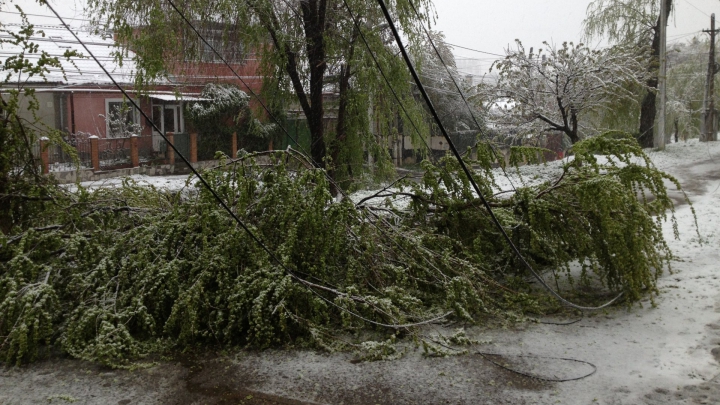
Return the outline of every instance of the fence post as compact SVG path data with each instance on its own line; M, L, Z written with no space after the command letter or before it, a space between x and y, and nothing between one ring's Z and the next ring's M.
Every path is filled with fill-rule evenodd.
M196 163L197 161L197 133L194 132L189 134L190 148L190 163Z
M232 136L232 140L231 155L233 159L236 159L237 157L237 132L233 132Z
M89 137L90 141L91 151L91 159L93 171L100 171L99 158L99 137L94 135L93 135Z
M167 132L166 135L167 141L168 143L166 151L166 158L168 162L168 164L173 165L175 164L175 155L174 150L171 145L174 145L174 133L172 132Z
M131 145L130 143L131 149L131 157L132 167L134 168L139 167L139 148L138 144L139 140L139 136L133 134L130 139Z
M49 151L47 150L49 138L45 137L41 137L39 142L40 148L40 154L42 165L42 173L45 174L49 173Z

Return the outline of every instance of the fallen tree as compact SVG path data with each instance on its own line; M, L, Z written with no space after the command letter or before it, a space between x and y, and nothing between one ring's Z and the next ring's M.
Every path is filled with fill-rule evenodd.
M302 155L287 151L272 153L272 165L257 165L252 155L205 173L206 180L280 261L276 261L218 205L209 191L196 185L174 193L125 181L122 187L63 193L24 227L2 237L0 257L0 353L8 363L32 360L46 347L57 347L75 357L117 366L153 351L199 345L267 347L282 345L356 349L371 358L395 355L394 338L417 331L416 324L445 318L471 323L540 311L545 295L508 280L525 273L502 240L451 159L436 167L427 162L422 183L399 183L399 193L412 199L408 209L353 204L350 199L332 199L324 170L312 168ZM609 134L575 144L575 159L565 165L562 176L548 184L518 189L514 196L491 198L496 213L533 264L562 271L579 262L585 277L596 276L611 292L624 292L628 304L656 291L655 280L671 256L659 224L673 208L661 181L673 178L653 168L633 138ZM490 195L489 152L475 164L485 165L483 188ZM637 190L644 190L654 199L636 198ZM596 159L594 152L609 156L604 164Z
M203 173L210 189L189 178L185 189L176 193L125 180L121 187L69 191L39 173L32 146L42 134L63 146L59 132L41 126L36 114L22 112L20 97L34 98L31 90L19 88L3 93L0 138L0 357L8 364L26 363L51 350L112 366L124 366L148 354L192 347L310 347L331 350L355 350L365 359L393 358L402 354L400 340L421 344L430 354L446 354L448 346L470 343L461 331L446 340L422 334L422 325L445 320L470 324L496 320L512 321L556 307L549 295L527 284L528 269L519 265L517 256L501 239L488 211L483 209L456 161L448 157L436 164L424 161L422 182L399 181L359 203L331 197L328 172L315 167L309 158L291 150L269 153L270 164L257 164L256 155L248 155ZM610 133L574 144L574 159L566 162L561 175L551 181L494 195L491 149L479 145L474 161L476 179L501 223L533 267L559 275L581 266L580 281L603 293L622 293L628 305L657 292L656 279L671 257L660 226L674 209L662 180L678 181L654 168L632 136ZM21 57L9 58L3 70L41 75L51 67L63 69L58 58L40 52L37 65ZM510 161L516 164L536 156L537 149L514 148ZM211 188L248 229L244 229L219 205ZM11 40L24 44L34 31L29 27ZM396 196L410 199L408 207L392 205ZM389 199L386 204L369 204L376 198Z

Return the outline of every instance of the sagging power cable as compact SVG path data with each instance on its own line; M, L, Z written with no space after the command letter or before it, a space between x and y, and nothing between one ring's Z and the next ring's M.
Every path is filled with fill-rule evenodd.
M364 42L377 66L394 96L412 124L419 137L424 143L428 151L432 149L422 136L414 121L405 108L401 100L392 86L368 44L361 29L355 20L356 27L362 37ZM281 128L287 137L293 141L298 147L304 159L315 167L319 167L319 165L297 140L291 136L284 126L280 125L277 119L269 109L265 105L258 95L254 92L246 85L251 93L264 108L266 112ZM172 7L206 45L209 49L217 55L236 77L244 83L241 78L234 69L212 45L203 36L186 17L174 4L172 0L168 0ZM369 216L371 214L377 219L377 215L373 213L368 213L364 210L359 210L372 226L374 226L381 234L386 235L386 232ZM345 198L350 198L326 171L322 170L323 174L328 181L335 186L336 190ZM412 260L413 256L394 238L389 238L402 254ZM437 269L426 257L425 260L430 267ZM398 232L391 226L388 227L393 232ZM295 12L294 13L299 19L299 14ZM352 13L348 6L348 10Z
M444 60L427 28L423 25L421 25L423 30L427 36L428 40L440 62L444 67L450 79L454 85L462 99L478 131L482 131L483 128L480 124L473 109L467 99L464 93L459 85L450 69ZM508 175L503 164L501 164L500 167L505 177L508 181L515 192L517 192L517 189ZM489 146L494 158L499 162L499 158L496 149L492 143L488 142L487 145ZM412 1L408 1L414 13L418 20L421 20L420 14Z
M495 214L480 189L466 164L449 136L436 111L417 73L398 32L394 22L388 10L384 0L377 0L387 21L407 66L411 73L415 82L435 121L448 144L450 149L464 172L491 218L493 222L501 233L503 237L521 262L533 275L541 285L562 303L570 307L581 310L599 310L607 307L611 305L623 296L623 292L603 305L595 307L589 307L576 304L566 299L548 285L540 275L527 261L522 254L519 249L511 239Z
M126 90L118 83L84 43L49 3L44 3L60 21L63 26L78 42L98 65L113 84L152 127L164 140L188 167L219 204L246 233L246 234L266 252L272 261L276 263L283 271L319 298L337 309L365 322L378 326L393 329L403 329L423 325L448 317L453 312L449 312L434 318L415 323L403 324L387 324L371 320L355 312L341 306L321 295L316 289L320 289L354 300L367 301L358 297L354 297L336 290L309 282L298 276L282 262L276 254L236 215L199 172L192 165L189 161L166 136L140 107L134 99L130 97Z
M269 108L261 98L237 72L229 63L221 53L211 44L207 40L189 20L185 15L175 4L172 0L167 0L168 3L180 17L187 26L192 30L208 49L210 49L233 74L248 90L255 99L262 107L268 115L285 134L290 139L300 148L303 148L296 139L290 135L284 125L280 123L279 119L271 112ZM311 159L312 163L315 167L320 167L319 163ZM305 150L303 152L307 154Z

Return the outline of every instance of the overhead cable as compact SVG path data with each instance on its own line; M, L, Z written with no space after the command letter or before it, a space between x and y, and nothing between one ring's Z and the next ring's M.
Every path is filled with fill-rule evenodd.
M311 283L298 276L284 264L274 252L237 216L197 170L178 149L164 134L126 91L110 74L88 48L77 36L48 2L47 6L61 22L64 27L73 35L119 90L132 105L165 141L188 167L219 204L246 233L252 240L258 244L283 271L321 299L332 306L355 317L373 325L394 329L402 329L426 324L447 317L450 313L443 314L434 318L411 324L387 324L370 320L355 312L341 306L319 294L314 288L323 289L327 291L332 289ZM352 299L353 297L338 291L332 290L335 295L345 295Z
M438 49L437 48L430 34L426 28L422 26L430 44L435 52L441 64L444 66L447 73L462 99L468 111L476 126L478 131L482 131L483 128L480 124L474 112L462 90L456 80L453 74L447 65ZM518 191L505 170L504 165L500 165L501 170L513 189L513 190ZM491 143L487 143L494 157L499 162L499 158L495 148ZM411 0L409 3L419 21L421 19L418 11Z
M536 270L529 264L522 254L519 249L511 239L497 217L480 189L471 173L451 139L440 119L415 69L384 1L385 0L377 0L388 23L398 45L401 51L403 57L435 121L446 140L448 145L485 208L498 229L515 254L521 262L543 286L547 290L561 302L566 305L581 310L597 310L602 309L611 305L622 297L622 293L608 302L598 307L592 307L582 306L569 301L563 297L549 286Z

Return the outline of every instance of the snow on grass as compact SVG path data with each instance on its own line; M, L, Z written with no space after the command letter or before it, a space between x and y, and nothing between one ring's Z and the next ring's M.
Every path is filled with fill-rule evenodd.
M136 183L139 185L152 186L161 189L171 191L179 191L189 186L191 186L196 182L194 178L187 175L150 176L145 175L131 175L133 176L112 178L94 181L80 182L81 186L90 190L108 187L120 187L126 179ZM65 186L70 191L76 191L77 187L73 184L69 184Z

